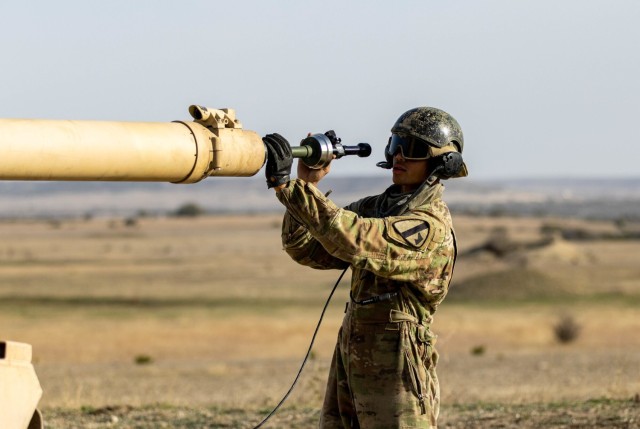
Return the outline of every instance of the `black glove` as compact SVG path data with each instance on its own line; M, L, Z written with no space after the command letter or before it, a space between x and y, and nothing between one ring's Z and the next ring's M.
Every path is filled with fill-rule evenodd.
M279 134L276 133L267 135L262 139L267 149L267 161L265 170L265 174L268 188L272 188L287 183L290 179L290 175L293 162L293 157L291 148L287 140Z

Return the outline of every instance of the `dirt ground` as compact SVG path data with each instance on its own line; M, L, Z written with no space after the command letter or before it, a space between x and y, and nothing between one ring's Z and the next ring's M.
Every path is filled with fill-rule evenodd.
M444 406L439 421L439 427L451 429L518 428L531 429L544 428L613 428L628 429L640 427L640 404L637 398L630 400L597 400L569 403L553 403L517 405L509 404L479 404L460 406ZM85 408L79 411L53 409L48 412L48 427L73 429L96 428L234 428L242 429L255 427L266 415L266 411L256 412L245 409L195 408L165 406L123 407ZM285 408L265 425L267 427L301 429L315 427L317 423L319 410L314 408Z
M278 215L229 217L108 219L2 222L0 226L0 339L31 343L34 350L34 364L45 392L40 404L50 428L251 427L280 400L295 376L326 298L339 273L314 271L294 264L281 250ZM461 291L444 302L436 316L434 331L438 334L439 370L443 405L439 426L452 428L483 427L640 427L638 397L640 390L640 267L637 263L640 242L615 240L559 241L544 247L516 246L500 258L481 248L500 229L515 243L533 243L541 239L540 228L548 219L459 217L455 222L461 251L452 288ZM328 366L348 292L345 278L327 312L309 363L295 391L270 427L313 427L321 403ZM567 343L558 342L554 329L567 316L579 327L577 338ZM596 231L609 231L613 224L570 220L553 221Z

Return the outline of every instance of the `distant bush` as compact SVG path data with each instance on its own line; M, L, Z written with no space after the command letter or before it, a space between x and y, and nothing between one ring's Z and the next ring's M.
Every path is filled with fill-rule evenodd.
M48 222L51 228L56 229L57 229L61 228L62 224L62 221L57 219L50 219Z
M124 220L124 225L127 227L136 227L138 224L138 219L135 217L129 217Z
M543 223L540 228L540 233L544 236L562 234L563 228L562 226L554 223Z
M498 257L504 257L518 249L518 245L509 238L508 231L505 227L497 227L492 230L488 239L484 246L484 250L488 251Z
M508 210L504 207L500 206L493 206L495 207L491 207L487 213L487 217L498 218L503 217L508 215L509 214Z
M153 360L151 356L144 354L139 355L135 356L134 361L136 365L145 365L149 364L153 362Z
M476 356L480 356L484 355L486 351L486 347L483 345L478 345L471 348L471 355Z
M555 338L561 343L566 344L574 341L578 337L581 330L581 326L575 321L573 317L569 315L566 315L561 317L559 321L554 325L554 330Z
M622 239L640 239L640 220L636 219L622 217L615 220L614 225L620 233Z
M200 206L194 203L186 203L179 207L173 214L174 216L181 217L196 217L205 214L206 210Z

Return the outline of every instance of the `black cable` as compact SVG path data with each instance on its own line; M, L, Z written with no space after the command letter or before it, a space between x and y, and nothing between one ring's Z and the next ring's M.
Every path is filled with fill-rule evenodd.
M263 426L275 413L286 400L296 385L309 357L323 318L333 295L344 275L349 267L348 267L343 270L332 289L322 311L318 322L314 332L307 352L303 360L299 370L290 388L281 400L269 414L256 426L252 429L257 429Z

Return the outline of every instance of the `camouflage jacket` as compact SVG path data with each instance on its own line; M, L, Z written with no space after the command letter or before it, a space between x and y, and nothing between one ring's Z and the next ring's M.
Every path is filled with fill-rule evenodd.
M284 249L298 263L318 269L339 269L352 266L351 300L360 301L390 293L394 298L371 305L360 306L356 316L360 319L383 322L388 321L390 310L397 310L415 316L421 324L430 324L434 312L447 293L456 257L455 239L449 210L441 198L444 187L440 184L420 188L391 215L381 215L381 207L393 186L382 194L362 199L344 208L339 208L314 186L297 179L292 181L276 195L287 209L283 222L282 237Z

